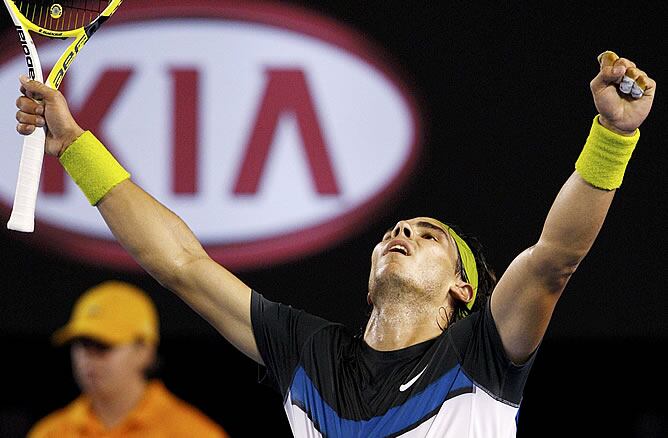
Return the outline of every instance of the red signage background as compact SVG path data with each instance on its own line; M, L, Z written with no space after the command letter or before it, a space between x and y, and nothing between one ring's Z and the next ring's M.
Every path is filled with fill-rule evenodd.
M385 56L384 51L353 30L330 19L304 9L272 4L201 1L186 7L180 1L160 2L160 8L150 7L145 3L125 3L121 14L116 14L104 28L140 22L159 22L174 18L205 18L209 20L230 20L267 25L317 39L351 54L372 68L375 73L394 85L410 115L413 136L405 147L409 151L400 171L388 179L386 186L360 204L316 224L267 237L253 237L230 243L203 240L207 252L215 259L231 269L256 269L285 262L318 252L364 230L378 211L387 207L406 184L419 159L422 123L414 97ZM245 153L240 163L234 193L239 196L255 194L267 162L271 144L280 115L289 112L295 115L315 191L322 196L337 196L341 190L335 174L335 168L321 130L323 112L310 94L302 70L270 68L266 70L266 89L258 104L258 109ZM173 125L172 192L179 194L192 194L196 192L197 171L196 159L200 121L197 117L198 72L184 67L173 67L170 72L175 94ZM41 248L66 254L83 263L105 265L115 269L141 270L138 266L115 241L72 230L40 219L38 201L36 232L30 236L13 235ZM113 150L111 142L106 140L103 125L119 94L123 92L134 75L133 68L120 66L102 71L92 84L87 96L77 105L71 105L73 113L81 125L92 131ZM41 189L44 194L56 195L65 191L66 176L54 158L46 157L44 166ZM68 95L67 76L61 90ZM258 214L270 216L275 212L268 210ZM7 215L9 205L3 205Z

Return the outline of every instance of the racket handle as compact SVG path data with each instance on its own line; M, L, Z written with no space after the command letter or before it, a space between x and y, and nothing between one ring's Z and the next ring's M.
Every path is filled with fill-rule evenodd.
M33 133L25 137L23 145L12 211L7 225L7 229L24 232L34 232L34 217L36 201L39 185L44 154L45 134L45 128L37 128Z

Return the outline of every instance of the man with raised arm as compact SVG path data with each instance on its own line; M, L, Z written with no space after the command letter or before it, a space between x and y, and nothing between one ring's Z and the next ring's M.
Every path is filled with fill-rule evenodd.
M382 437L515 437L517 414L527 376L556 304L566 284L591 247L601 227L639 136L638 128L649 113L657 84L631 61L606 51L599 58L600 70L590 85L598 113L574 171L554 200L537 243L519 254L496 283L474 241L434 218L421 217L400 221L386 232L373 251L367 298L373 309L362 338L353 336L342 326L264 298L210 258L183 221L136 185L93 134L80 128L70 114L62 94L38 83L22 79L23 96L18 99L17 131L28 135L38 126L48 126L46 153L57 156L92 204L96 206L116 238L155 279L181 297L212 324L233 345L267 369L267 379L282 393L286 412L295 436Z

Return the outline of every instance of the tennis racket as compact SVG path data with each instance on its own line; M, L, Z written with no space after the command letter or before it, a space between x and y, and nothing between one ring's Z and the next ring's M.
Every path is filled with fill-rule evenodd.
M3 0L17 30L28 70L28 75L31 79L44 82L42 69L35 45L29 33L31 31L46 37L60 39L74 38L73 42L69 45L52 69L45 83L54 89L58 89L66 72L85 44L99 28L118 8L123 0ZM38 128L24 139L13 206L7 226L11 230L30 232L34 231L34 213L41 172L46 134L45 128Z

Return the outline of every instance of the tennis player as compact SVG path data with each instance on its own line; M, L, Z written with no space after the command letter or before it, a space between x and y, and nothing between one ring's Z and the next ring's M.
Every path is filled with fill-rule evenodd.
M373 308L363 336L355 338L346 328L288 306L269 301L211 259L182 220L137 186L93 134L76 125L61 94L35 82L21 79L25 96L18 98L18 132L28 134L38 126L48 126L47 153L56 156L93 205L97 208L117 239L148 272L199 312L234 346L266 368L266 378L283 396L284 408L296 437L513 437L516 433L516 420L526 379L559 297L598 234L640 135L638 129L651 110L656 83L631 61L608 51L599 57L600 71L589 85L598 112L573 173L560 190L548 214L538 241L516 257L496 284L475 245L456 230L435 219L422 217L399 221L387 231L373 251L367 297Z

